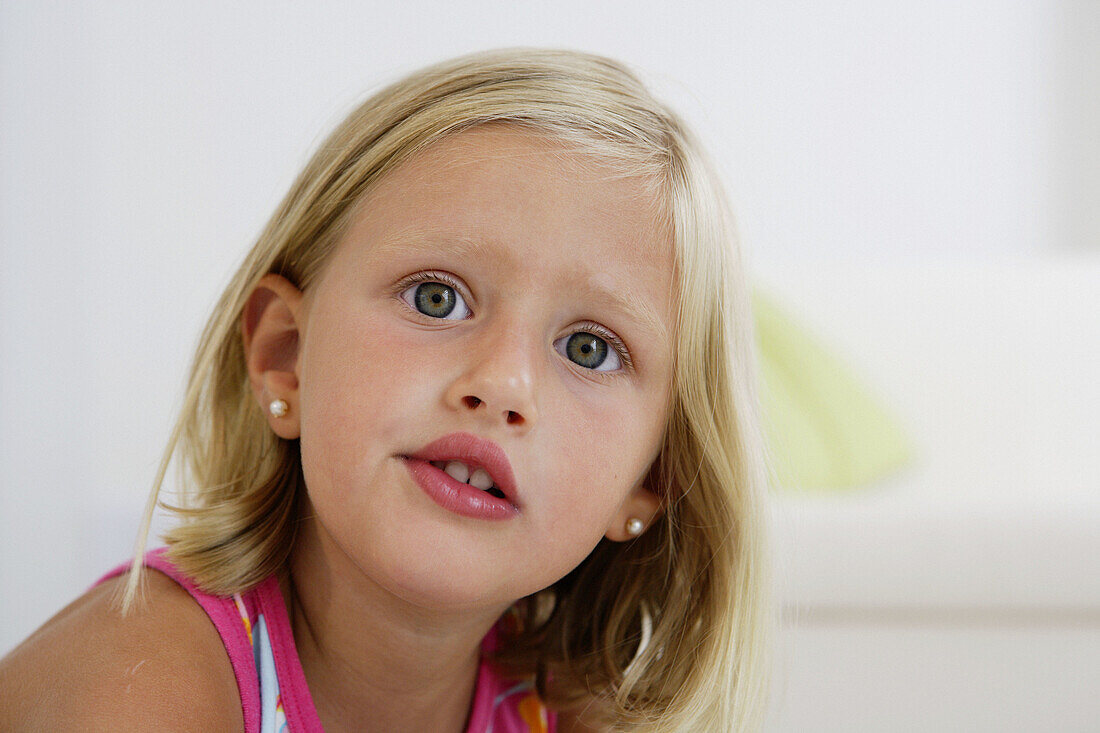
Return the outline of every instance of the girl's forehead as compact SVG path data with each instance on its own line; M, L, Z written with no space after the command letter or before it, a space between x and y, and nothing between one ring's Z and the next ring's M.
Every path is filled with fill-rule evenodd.
M673 254L673 240L663 187L654 177L630 173L629 163L611 161L607 155L596 155L592 143L561 139L509 125L491 123L451 135L413 154L375 183L359 205L356 220L375 219L370 223L378 226L385 213L416 211L415 221L403 221L397 215L384 224L396 228L451 229L464 227L500 236L536 231L540 227L562 231L561 243L630 240L621 253L670 261Z

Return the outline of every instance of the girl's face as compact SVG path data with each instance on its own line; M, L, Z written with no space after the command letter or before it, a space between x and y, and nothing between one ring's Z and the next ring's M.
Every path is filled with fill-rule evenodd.
M385 176L366 196L322 273L298 306L297 405L303 470L318 536L328 552L394 595L426 607L458 609L504 605L548 586L577 566L604 536L626 541L626 521L637 516L649 524L660 509L655 495L642 483L661 446L669 396L674 287L671 237L644 185L552 141L502 126L476 128L442 140ZM491 520L446 508L421 487L407 459L438 438L462 432L496 444L510 463L516 486L507 511Z

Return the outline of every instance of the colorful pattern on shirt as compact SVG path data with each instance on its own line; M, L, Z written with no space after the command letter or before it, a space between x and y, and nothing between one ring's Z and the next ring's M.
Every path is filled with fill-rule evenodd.
M280 692L273 654L265 620L262 614L258 614L254 627L240 594L234 594L233 600L252 646L256 669L260 684L261 702L261 717L262 733L285 733L288 729L285 713Z

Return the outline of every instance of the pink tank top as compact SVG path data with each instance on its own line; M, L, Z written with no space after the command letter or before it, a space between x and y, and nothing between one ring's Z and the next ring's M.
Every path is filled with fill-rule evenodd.
M187 590L207 614L217 630L228 654L238 684L246 733L320 733L323 729L309 691L297 653L285 605L275 575L270 576L250 591L228 598L205 593L172 565L164 555L165 547L146 553L144 564L167 575ZM504 678L483 658L480 667L466 733L550 733L556 729L556 715L542 704L530 682ZM97 581L96 585L129 570L129 562L116 568ZM482 643L483 650L490 650L495 639L495 627Z

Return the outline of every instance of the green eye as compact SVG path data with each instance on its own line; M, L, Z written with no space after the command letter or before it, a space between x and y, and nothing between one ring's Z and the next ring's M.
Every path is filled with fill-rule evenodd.
M557 340L554 345L557 351L578 365L585 368L601 372L613 372L622 369L622 363L617 348L611 348L605 339L591 332L582 330Z
M441 282L442 276L432 275L432 279L424 278L418 282L407 287L400 293L400 298L423 315L433 318L449 320L461 320L469 316L469 309L455 286L447 282ZM439 277L440 280L433 279Z
M426 315L439 318L445 318L455 309L457 294L453 288L440 283L430 282L420 284L416 289L414 298L417 309Z
M606 343L595 335L587 333L576 333L569 337L566 345L567 357L584 367L594 369L602 364L606 358L609 351Z

